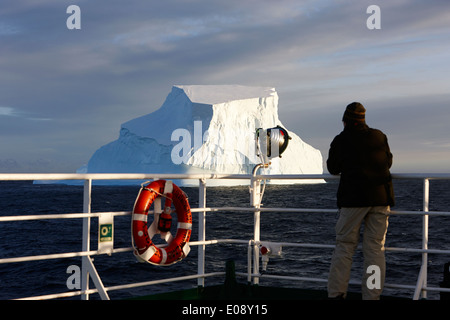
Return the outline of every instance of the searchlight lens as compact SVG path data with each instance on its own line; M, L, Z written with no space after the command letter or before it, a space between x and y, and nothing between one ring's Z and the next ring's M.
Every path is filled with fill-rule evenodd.
M261 128L257 129L256 134L257 143L257 147L259 151L264 157L270 159L270 158L281 157L281 154L287 149L288 143L291 138L288 133L284 128L279 126L265 130Z

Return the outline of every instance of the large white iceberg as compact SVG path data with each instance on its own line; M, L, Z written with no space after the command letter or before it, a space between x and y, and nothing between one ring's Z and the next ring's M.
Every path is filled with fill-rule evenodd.
M251 174L254 167L260 160L255 151L255 133L257 128L271 128L279 125L285 128L278 117L278 96L275 89L266 87L253 87L234 85L192 85L188 86L174 86L161 107L152 113L131 120L122 124L118 139L99 148L93 155L86 166L80 168L77 172L100 173L206 173L229 174ZM306 143L287 128L291 139L287 148L280 158L272 158L270 167L260 173L273 174L319 174L323 173L321 152ZM243 184L242 180L216 180L217 185L230 185ZM302 181L276 180L268 183L298 183ZM178 181L180 185L199 184L195 181Z

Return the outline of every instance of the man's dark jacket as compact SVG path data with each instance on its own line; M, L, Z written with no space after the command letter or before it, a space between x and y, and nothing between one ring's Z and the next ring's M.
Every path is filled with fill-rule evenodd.
M337 194L337 204L339 208L344 207L394 206L394 196L390 171L393 157L388 144L386 135L379 130L370 128L365 124L361 124L356 126L346 126L342 132L332 141L327 162L328 171L332 174L341 174L340 182Z

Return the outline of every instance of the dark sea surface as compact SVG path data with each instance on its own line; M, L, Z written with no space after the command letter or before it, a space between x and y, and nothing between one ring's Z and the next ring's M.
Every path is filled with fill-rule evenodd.
M0 258L8 258L35 255L82 251L82 219L59 219L12 222L0 222ZM0 216L69 213L81 213L83 209L83 188L79 186L34 184L30 181L4 182L0 183ZM66 284L68 277L67 268L71 265L81 266L81 258L72 258L0 264L0 299L10 299L56 293L68 291ZM334 227L338 214L337 213L293 213L261 212L261 240L265 241L334 244ZM94 264L105 286L110 286L161 279L197 273L197 246L193 246L187 258L171 266L161 267L137 262L132 252L94 256ZM263 201L264 207L295 207L336 209L335 198L338 180L322 184L266 186ZM302 276L327 279L332 249L313 249L283 246L281 257L270 258L266 273L270 275ZM206 239L251 239L253 235L253 212L215 212L206 214ZM117 211L131 211L140 186L94 186L92 193L92 212ZM421 248L422 216L392 215L389 220L386 247L398 247ZM415 285L420 268L421 253L399 253L387 252L387 283ZM225 271L225 264L228 259L234 259L237 272L247 272L247 245L219 244L206 247L206 272ZM421 210L423 205L423 180L395 180L394 184L397 204L392 210ZM207 207L232 206L249 206L250 195L248 186L236 187L212 187L207 189ZM122 299L143 295L196 287L197 279L179 282L107 292L111 299ZM450 249L450 217L429 216L429 249ZM430 184L430 211L450 211L450 181L432 180ZM123 248L131 246L131 215L114 217L114 248ZM443 278L444 263L450 262L450 255L429 254L428 273L428 286L438 287ZM326 289L326 285L322 283L260 279L260 285L272 285L305 288ZM360 281L362 271L362 253L359 249L353 259L352 280ZM91 250L97 250L97 239L98 219L91 218ZM198 207L198 188L182 188L187 194L192 208ZM397 296L412 297L412 290L386 288L384 294ZM193 213L194 226L191 241L198 240L198 213ZM206 278L205 285L222 283L224 278ZM428 292L428 299L439 299L439 293ZM359 285L350 285L349 291L360 291ZM91 294L90 299L99 299L98 294ZM245 283L246 279L238 276L238 281ZM81 299L77 296L70 299Z

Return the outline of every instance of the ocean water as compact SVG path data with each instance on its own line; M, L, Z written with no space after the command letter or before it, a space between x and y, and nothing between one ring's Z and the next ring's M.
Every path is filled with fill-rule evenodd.
M80 251L82 243L82 219L62 219L13 222L0 222L0 258ZM39 214L76 213L82 212L83 191L81 186L53 185L35 185L30 181L4 182L0 183L0 216ZM66 284L69 275L66 269L71 265L81 266L81 258L60 259L0 264L0 299L10 299L69 291ZM338 217L337 213L296 213L262 212L261 217L261 240L334 244L334 226ZM105 286L109 286L195 274L197 270L197 247L193 246L188 257L174 265L164 267L138 263L131 252L108 255L94 256L94 264ZM337 181L333 180L325 184L279 186L267 185L263 199L263 207L294 207L335 209ZM327 278L332 250L283 247L281 256L270 259L266 273L274 275L298 276ZM206 214L206 239L250 239L253 234L253 214L249 212L218 212ZM92 186L92 212L113 211L131 211L140 186ZM391 215L389 222L386 246L421 248L422 216ZM420 268L421 254L386 252L387 272L386 283L403 283L415 285ZM247 245L220 244L206 247L206 272L224 271L226 260L234 259L237 272L246 272L247 262ZM215 187L207 189L207 207L248 206L250 196L248 186L236 187ZM394 184L396 199L394 210L422 210L422 180L395 180ZM449 237L450 217L429 216L429 249L449 249ZM195 287L196 280L108 292L111 299L122 299L137 296ZM450 181L431 180L430 185L430 211L450 211ZM131 216L122 216L114 219L114 248L131 247ZM428 286L438 287L443 278L444 263L450 261L450 255L429 254L428 275ZM260 284L305 288L324 289L325 285L321 283L261 279ZM353 260L352 279L359 282L362 272L362 252L358 249ZM198 188L182 188L187 194L192 208L198 207ZM384 293L388 295L412 297L412 290L386 288ZM92 233L91 249L97 249L97 219L91 219ZM198 213L193 213L194 226L191 240L198 240ZM223 278L207 278L205 284L211 285L223 282ZM439 293L428 292L428 299L439 299ZM350 291L360 291L359 286L350 285ZM90 299L99 299L98 294L92 294ZM238 277L238 281L245 283L246 279Z

